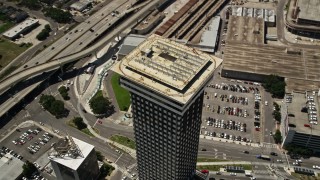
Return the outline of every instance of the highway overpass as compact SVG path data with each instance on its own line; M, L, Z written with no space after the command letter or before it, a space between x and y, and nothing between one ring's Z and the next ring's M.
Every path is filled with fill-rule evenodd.
M30 67L19 72L15 72L15 74L10 75L0 82L0 94L4 93L7 90L15 84L19 82L46 71L51 70L55 68L59 68L61 65L72 62L87 56L93 53L104 45L108 42L114 39L120 32L123 33L123 31L129 28L132 28L137 21L141 19L146 15L149 10L159 5L159 2L161 2L164 0L154 0L147 4L146 6L142 7L140 11L132 15L126 20L118 26L113 29L104 37L100 41L88 48L78 53L77 53L44 63L38 65L33 67ZM7 106L9 103L12 107L15 103L6 102L0 105L0 109L4 109L4 107L7 107L6 109L10 109ZM13 99L22 99L25 94L22 95L18 93L15 98L10 99L7 101L13 101ZM0 117L7 112L0 112ZM129 33L130 31L126 32Z

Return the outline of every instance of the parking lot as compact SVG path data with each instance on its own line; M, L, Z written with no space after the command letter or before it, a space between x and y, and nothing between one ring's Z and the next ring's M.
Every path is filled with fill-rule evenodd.
M23 161L27 160L31 162L35 162L40 156L47 152L49 148L51 148L52 143L57 142L58 138L41 129L41 127L35 126L29 126L31 127L27 127L18 129L0 143L0 147L4 147L9 149L14 154L20 155L21 156Z
M205 90L202 118L201 133L203 135L244 142L260 142L259 138L257 138L260 130L260 110L266 102L261 102L261 97L260 92L261 86L259 83L222 79L216 79L209 82Z

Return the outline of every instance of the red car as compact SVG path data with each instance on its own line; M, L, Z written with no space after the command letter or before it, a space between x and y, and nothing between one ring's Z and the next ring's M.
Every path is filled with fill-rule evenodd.
M256 131L260 131L260 128L255 128Z
M201 170L201 172L206 174L210 172L209 171L205 169L203 170Z

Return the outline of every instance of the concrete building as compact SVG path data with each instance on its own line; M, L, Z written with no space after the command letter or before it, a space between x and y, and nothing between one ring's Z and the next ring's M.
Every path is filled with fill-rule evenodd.
M53 147L54 151L49 152L49 158L57 178L57 180L96 180L99 174L99 170L98 163L95 150L93 146L87 143L72 137L68 136L63 139L60 139Z
M72 4L70 6L71 9L81 12L85 9L92 6L92 2L91 1L83 0L84 1L79 1Z
M320 36L320 1L318 0L291 0L293 1L289 1L289 6L288 11L285 22L286 28L292 33L304 36L315 38L319 38Z
M16 39L20 37L20 35L25 34L31 31L31 30L39 25L39 20L31 18L29 18L14 27L3 33L3 36L7 38L12 40Z
M307 92L308 93L297 93L291 94L292 102L288 103L284 102L281 106L282 110L282 121L280 128L283 139L282 146L289 144L293 144L298 146L305 147L311 149L316 153L320 153L320 125L316 125L319 117L316 110L319 109L318 97L316 92L314 96ZM306 107L308 108L308 112L306 113L301 112L301 107ZM288 114L293 113L294 111L295 117L288 116ZM312 96L312 102L311 98Z
M255 44L264 44L265 40L265 30L264 21L262 18L258 18L246 16L230 16L228 24L227 37L226 42L237 42Z
M126 56L127 55L136 48L139 44L145 40L146 40L146 37L142 35L133 34L129 34L124 40L122 44L118 53L118 58L120 59Z
M270 45L266 44L257 44L253 45L239 41L227 41L224 51L224 61L221 74L223 77L264 82L265 77L271 74L276 74L286 79L286 92L290 93L293 92L304 92L307 90L315 90L319 88L320 82L319 83L320 75L319 69L320 67L320 50L304 49L296 49L288 47Z
M234 6L232 6L231 13L231 15L236 16L242 16L259 18L263 19L267 26L272 27L274 27L276 24L276 19L275 10L271 9L262 9L246 7Z
M24 163L24 162L12 156L12 155L8 153L1 157L0 160L0 179L3 180L16 180L21 179L22 174L23 170L22 167Z
M297 15L297 23L303 25L312 25L319 26L320 28L320 10L319 12L320 5L320 1L318 0L297 0L297 9L296 7Z
M196 165L199 137L204 89L202 89L211 78L215 69L221 64L222 60L157 35L152 35L113 67L113 71L121 75L120 84L131 92L131 96L132 110L134 122L134 131L137 148L137 155L139 179L143 180L158 179L191 179L194 175L196 171Z
M219 31L221 19L220 16L219 16L212 18L212 20L211 21L205 29L202 35L201 34L201 39L199 43L195 45L190 45L200 50L205 52L214 53L216 49L216 47L218 40Z

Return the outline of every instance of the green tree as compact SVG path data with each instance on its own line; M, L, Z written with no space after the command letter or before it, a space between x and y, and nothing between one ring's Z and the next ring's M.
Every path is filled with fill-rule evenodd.
M47 30L49 32L53 31L52 30L49 24L46 24L44 28L46 29L44 30Z
M278 144L282 142L282 138L280 130L276 130L276 131L273 137L274 137L275 143Z
M100 172L99 179L104 179L106 176L111 174L111 173L115 168L112 166L108 164L103 164L100 169Z
M36 169L35 165L28 161L27 160L23 166L22 165L23 171L23 175L28 178L31 178L32 174L37 171L37 167Z
M44 109L49 110L51 106L51 105L55 100L54 96L50 95L43 95L45 94L41 95L39 103L43 106Z
M36 37L39 41L43 41L43 40L47 39L47 36L48 38L50 34L47 30L43 29Z
M70 23L72 20L72 14L70 12L61 10L62 9L52 8L48 8L44 10L45 17L46 16L52 18L54 20L59 23Z
M96 114L106 114L110 113L113 109L113 107L111 103L107 98L103 97L102 92L100 91L98 91L96 95L94 97L93 96L89 102L90 107L93 113Z
M76 125L79 130L81 130L87 128L87 124L84 123L82 118L80 117L75 117L73 120L74 124Z
M281 122L281 113L278 111L274 111L273 114L276 121Z
M97 160L98 160L102 162L104 159L104 157L100 151L96 151Z
M54 100L56 101L53 101L50 107L50 114L51 112L54 116L59 117L63 115L65 111L64 104L63 102L59 100Z
M41 5L38 0L22 0L20 4L30 9L35 10L39 10L41 9Z
M271 93L274 97L283 98L285 94L285 89L286 83L284 82L284 78L280 77L276 75L268 75L263 84L263 86L266 90L267 91Z
M62 96L64 100L69 100L70 98L68 94L68 90L70 90L64 86L61 86L58 90L61 95Z

